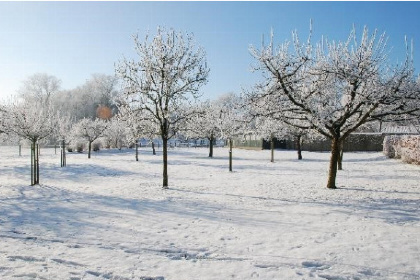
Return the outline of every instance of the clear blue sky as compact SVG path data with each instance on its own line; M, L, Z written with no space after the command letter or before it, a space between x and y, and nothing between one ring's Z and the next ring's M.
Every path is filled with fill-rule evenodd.
M131 35L138 32L142 38L149 31L153 34L158 26L172 27L178 30L193 32L196 40L206 50L208 63L211 70L208 84L202 89L205 98L213 98L230 91L240 92L242 87L250 87L259 77L249 71L253 62L248 50L250 44L260 46L262 34L268 37L271 27L275 33L275 41L279 43L291 38L291 31L297 29L302 39L307 37L310 19L313 21L314 41L318 41L321 35L336 40L345 40L354 24L359 32L366 26L371 30L376 29L381 33L386 32L389 37L389 45L392 49L392 60L403 59L405 53L404 36L414 40L414 54L416 73L420 71L420 2L0 2L0 95L1 99L14 94L25 78L35 73L47 73L61 79L63 89L70 89L82 84L94 73L114 74L114 64L124 55L131 58L134 54Z

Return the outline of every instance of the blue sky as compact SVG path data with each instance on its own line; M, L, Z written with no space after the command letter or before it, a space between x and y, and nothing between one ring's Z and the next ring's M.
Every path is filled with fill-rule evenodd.
M193 33L197 43L206 49L208 64L211 70L208 83L202 90L205 98L214 98L226 92L238 92L252 85L260 77L250 71L253 60L248 51L250 45L260 46L263 33L267 37L273 27L276 42L280 43L291 38L291 31L296 29L303 40L308 34L310 18L313 22L314 41L318 41L322 35L335 40L345 40L354 24L360 34L365 25L371 30L378 29L379 33L386 32L389 38L388 46L392 48L391 60L404 59L405 51L404 36L414 40L414 55L416 74L420 68L420 17L420 2L298 2L0 2L0 95L2 99L14 94L24 79L35 73L47 73L61 79L63 89L70 89L82 84L94 73L114 74L114 64L124 56L129 57L134 56L132 34L139 33L142 39L149 30L152 35L159 25Z

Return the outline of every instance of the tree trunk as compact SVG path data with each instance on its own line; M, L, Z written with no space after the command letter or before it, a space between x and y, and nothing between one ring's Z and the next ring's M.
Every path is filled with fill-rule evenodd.
M88 145L88 157L90 160L91 156L91 147L92 141L89 140Z
M136 141L135 148L136 152L135 157L136 161L138 161L138 146L139 146L137 142Z
M343 152L344 140L340 141L339 147L338 160L337 162L338 170L343 170L342 168Z
M34 163L35 163L34 159L35 155L34 157L35 151L35 144L33 141L31 144L31 185L35 185L35 174L34 169L35 171Z
M302 160L301 142L301 135L297 135L299 136L296 136L296 144L298 156L298 160Z
M274 137L273 132L270 137L270 141L271 157L271 162L274 162Z
M62 140L61 149L61 167L65 167L66 165L66 154L65 147L66 149L65 144L65 140Z
M163 147L163 189L168 189L168 173L167 166L168 162L167 157L167 147L168 139L164 138L162 138L163 145L162 149Z
M336 186L336 184L337 166L340 149L340 139L338 138L333 138L331 144L331 155L329 169L328 179L327 188L332 189L338 188Z
M156 155L155 146L153 140L152 142L152 147L153 155Z
M231 139L229 139L229 171L232 172L232 154L233 144L233 140Z
M65 167L66 165L66 145L64 139L63 141L63 163Z
M209 152L209 157L211 157L212 159L213 155L213 143L214 139L213 132L210 137Z
M63 149L64 149L63 145L61 145L60 156L60 166L63 167Z
M35 147L36 153L35 152L36 157L36 161L35 159L36 167L36 184L39 184L39 159L40 151L39 144L36 144L36 149Z
M37 143L36 142L38 141L32 141L31 146L31 185L34 185L39 184L39 147Z

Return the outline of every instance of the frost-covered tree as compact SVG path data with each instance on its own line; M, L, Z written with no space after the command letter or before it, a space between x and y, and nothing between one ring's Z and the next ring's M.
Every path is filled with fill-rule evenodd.
M21 152L20 137L10 131L9 127L10 127L9 123L10 123L9 115L8 113L10 108L6 105L0 104L0 143L18 143L19 147L19 157L21 154ZM14 102L10 101L9 105Z
M276 48L273 41L273 34L268 45L262 44L260 50L251 46L250 51L258 63L255 71L261 71L265 79L263 96L272 96L274 100L278 100L277 113L281 112L289 124L299 127L314 129L331 140L331 155L327 188L336 188L337 161L339 156L340 144L347 136L362 125L376 117L385 116L391 114L402 114L418 110L410 100L419 100L418 92L413 91L413 72L411 60L407 57L406 62L398 66L389 65L385 33L379 37L376 31L370 35L366 27L360 39L353 28L346 42L339 42L324 40L313 46L309 38L304 44L300 42L296 32L293 33L292 42L287 41Z
M199 104L198 108L196 109L199 113L194 117L188 120L188 121L185 125L187 129L186 135L190 138L205 138L209 140L209 157L213 157L213 148L215 140L221 136L220 126L219 128L220 120L221 104L216 101L209 101L209 100Z
M220 111L218 119L218 126L221 133L221 137L228 141L229 149L229 171L233 171L232 163L233 159L233 142L234 138L239 138L245 134L247 127L248 122L244 115L246 115L244 109L242 99L241 97L233 93L229 93L221 96L216 100L216 104L220 107Z
M118 118L112 118L109 122L106 131L104 132L104 136L106 143L107 146L117 148L121 150L126 138L126 134L127 130L125 126L125 122Z
M416 132L420 135L420 112L418 109L420 106L419 101L415 99L412 99L407 102L412 101L408 107L406 104L404 108L407 112L404 114L396 114L395 113L382 115L382 111L373 115L374 120L376 117L379 121L379 130L380 132L383 125L388 126L404 126L408 131L406 132ZM420 76L418 76L415 82L411 83L411 91L416 93L420 92ZM398 103L393 105L396 107L399 107Z
M66 165L66 147L70 142L72 135L72 127L74 123L74 118L70 116L57 114L56 117L56 123L55 136L56 140L60 142L61 150L61 167L65 167Z
M281 96L271 94L266 85L263 83L255 86L251 92L246 92L245 102L247 110L247 114L252 118L256 120L256 131L266 139L271 139L271 145L273 148L273 138L276 137L280 139L294 141L296 144L296 148L298 156L298 160L302 160L302 153L301 148L303 139L305 136L314 135L313 131L308 128L305 123L297 118L293 118L293 125L291 125L289 119L291 116L287 114L290 107L289 100ZM272 147L272 160L273 162L274 152Z
M0 104L0 135L4 134L6 131L6 114L7 112L6 107Z
M96 140L103 136L108 126L108 122L105 120L99 118L92 120L88 118L85 118L74 124L72 129L73 131L73 139L78 140L84 140L88 142L88 158L91 158L92 143Z
M158 28L156 35L151 39L148 35L142 42L137 35L134 36L135 48L137 55L137 60L131 60L125 59L119 62L116 68L116 72L123 82L125 103L131 105L141 111L147 111L156 127L158 127L163 146L163 188L168 188L168 174L167 170L168 156L167 148L168 140L176 134L174 129L178 123L184 121L194 115L188 110L183 110L189 102L199 96L199 90L207 81L209 70L206 63L204 49L195 47L192 35Z
M143 110L139 110L136 106L136 104L127 104L122 101L119 101L119 113L117 117L122 123L125 129L125 133L126 141L129 146L134 145L136 149L135 158L138 162L138 149L139 145L138 140L143 137L145 138L152 139L158 134L158 128L155 124L153 116L148 112ZM152 143L153 154L157 154L155 152L153 141Z
M23 85L19 92L20 97L10 103L6 109L6 118L5 123L7 132L15 135L20 138L28 140L31 144L31 185L39 184L39 153L38 142L54 134L57 125L56 120L56 115L51 104L51 95L58 91L59 87L59 81L55 77L44 74L35 74L23 82Z
M281 122L273 118L261 116L257 116L255 119L255 133L261 136L265 139L270 141L271 158L270 162L274 162L274 140L275 138L280 139L284 139L286 134L285 129L284 123Z
M118 79L115 75L97 74L92 74L91 78L85 83L84 87L86 92L90 92L94 97L94 102L96 106L105 106L115 110L114 98L118 95L117 84L118 86Z
M31 185L39 184L39 150L38 145L40 141L52 135L55 129L56 123L51 106L48 104L37 102L33 101L17 101L9 105L7 126L7 131L18 136L19 138L28 140L31 144Z
M114 116L117 110L114 100L118 93L117 87L118 81L115 76L100 74L93 74L85 83L73 89L58 92L53 97L53 106L59 111L61 115L70 115L77 121L86 118L95 119L97 116L97 111L99 107L103 107L110 108Z
M24 80L22 85L18 91L19 96L29 102L33 100L36 102L49 100L47 102L51 102L52 95L56 94L59 90L61 85L61 81L57 78L55 76L49 75L45 73L37 73L30 76L25 80Z
M326 138L320 134L315 130L311 129L302 128L290 125L286 123L284 125L284 130L285 134L284 139L286 139L291 140L295 142L297 152L299 161L300 160L302 160L302 147L304 144L304 142L309 142L324 139Z

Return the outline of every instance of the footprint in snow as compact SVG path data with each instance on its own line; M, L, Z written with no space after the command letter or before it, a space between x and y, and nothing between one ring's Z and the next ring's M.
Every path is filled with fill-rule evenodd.
M7 258L11 261L22 260L20 261L31 262L44 262L45 260L45 258L38 258L30 256L8 256Z
M60 264L72 266L86 266L84 265L76 262L64 260L62 259L57 259L55 258L50 260Z
M303 263L302 261L302 266L306 268L309 268L317 270L322 270L329 269L330 267L330 266L320 262L312 261L304 261Z

